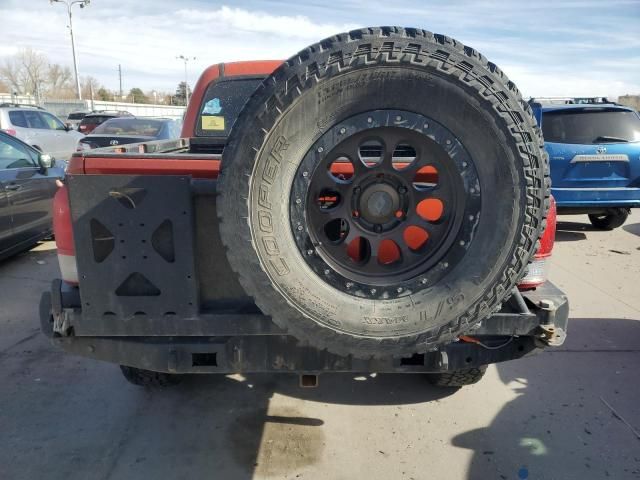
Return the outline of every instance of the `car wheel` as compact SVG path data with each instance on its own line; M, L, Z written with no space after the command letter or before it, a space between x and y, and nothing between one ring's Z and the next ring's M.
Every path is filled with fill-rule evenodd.
M245 290L272 320L304 343L339 354L365 358L413 354L453 340L496 310L518 281L535 252L549 206L549 170L541 136L530 109L512 82L494 65L477 52L448 37L416 29L381 27L354 31L330 37L284 62L252 95L234 125L223 156L217 207L221 234L229 260Z
M121 365L120 368L123 375L127 381L137 386L150 387L163 387L178 384L181 380L181 376L179 375L152 371Z
M449 388L459 388L468 385L474 384L480 381L486 372L487 366L480 366L480 367L458 370L447 372L427 374L427 380L434 386Z
M625 208L616 208L614 213L606 215L589 214L589 219L593 226L602 230L612 230L621 226L625 223L630 213L630 210Z

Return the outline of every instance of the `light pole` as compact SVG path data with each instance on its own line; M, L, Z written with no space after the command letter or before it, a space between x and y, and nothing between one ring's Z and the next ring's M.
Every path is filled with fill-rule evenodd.
M82 99L79 75L78 74L78 67L76 55L75 50L75 43L73 31L72 18L72 5L78 4L80 8L84 8L90 4L90 0L50 0L50 4L58 3L62 3L66 5L68 13L69 21L69 27L70 32L72 49L74 70L78 100Z
M185 106L188 106L189 102L189 91L188 86L187 69L187 65L188 61L191 61L196 59L196 57L191 57L183 55L179 55L175 58L183 60L184 64L185 76Z

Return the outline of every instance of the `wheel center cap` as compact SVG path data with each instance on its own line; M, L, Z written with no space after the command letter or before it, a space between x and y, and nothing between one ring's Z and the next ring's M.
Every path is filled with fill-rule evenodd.
M388 192L382 191L375 192L369 197L367 206L369 211L373 216L380 217L385 217L389 215L391 211L392 205L392 199Z
M378 183L365 188L359 201L359 209L364 220L372 224L384 224L395 219L395 213L400 207L400 197L392 185L384 183Z

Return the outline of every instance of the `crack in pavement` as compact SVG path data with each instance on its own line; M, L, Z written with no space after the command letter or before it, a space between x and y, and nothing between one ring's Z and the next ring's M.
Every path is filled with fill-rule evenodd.
M2 358L8 352L12 349L34 338L40 334L40 330L41 329L37 328L31 334L26 337L25 337L13 344L0 351L0 358Z

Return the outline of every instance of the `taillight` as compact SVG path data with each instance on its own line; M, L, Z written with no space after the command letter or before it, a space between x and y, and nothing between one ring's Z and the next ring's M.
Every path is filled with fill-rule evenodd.
M66 185L62 185L57 191L53 200L53 227L62 279L68 283L77 284L78 280L75 252L75 247L73 237L71 213L70 211L68 189Z
M88 128L87 127L86 125L80 125L79 127L79 131L83 132L84 131Z
M17 135L17 131L14 129L3 129L4 132L10 135L15 136Z
M556 218L557 214L555 198L550 197L550 206L547 218L547 223L546 228L540 241L540 246L532 261L527 267L526 274L517 287L521 290L527 290L535 288L541 285L547 280L548 272L548 259L551 255L555 240L556 228Z

